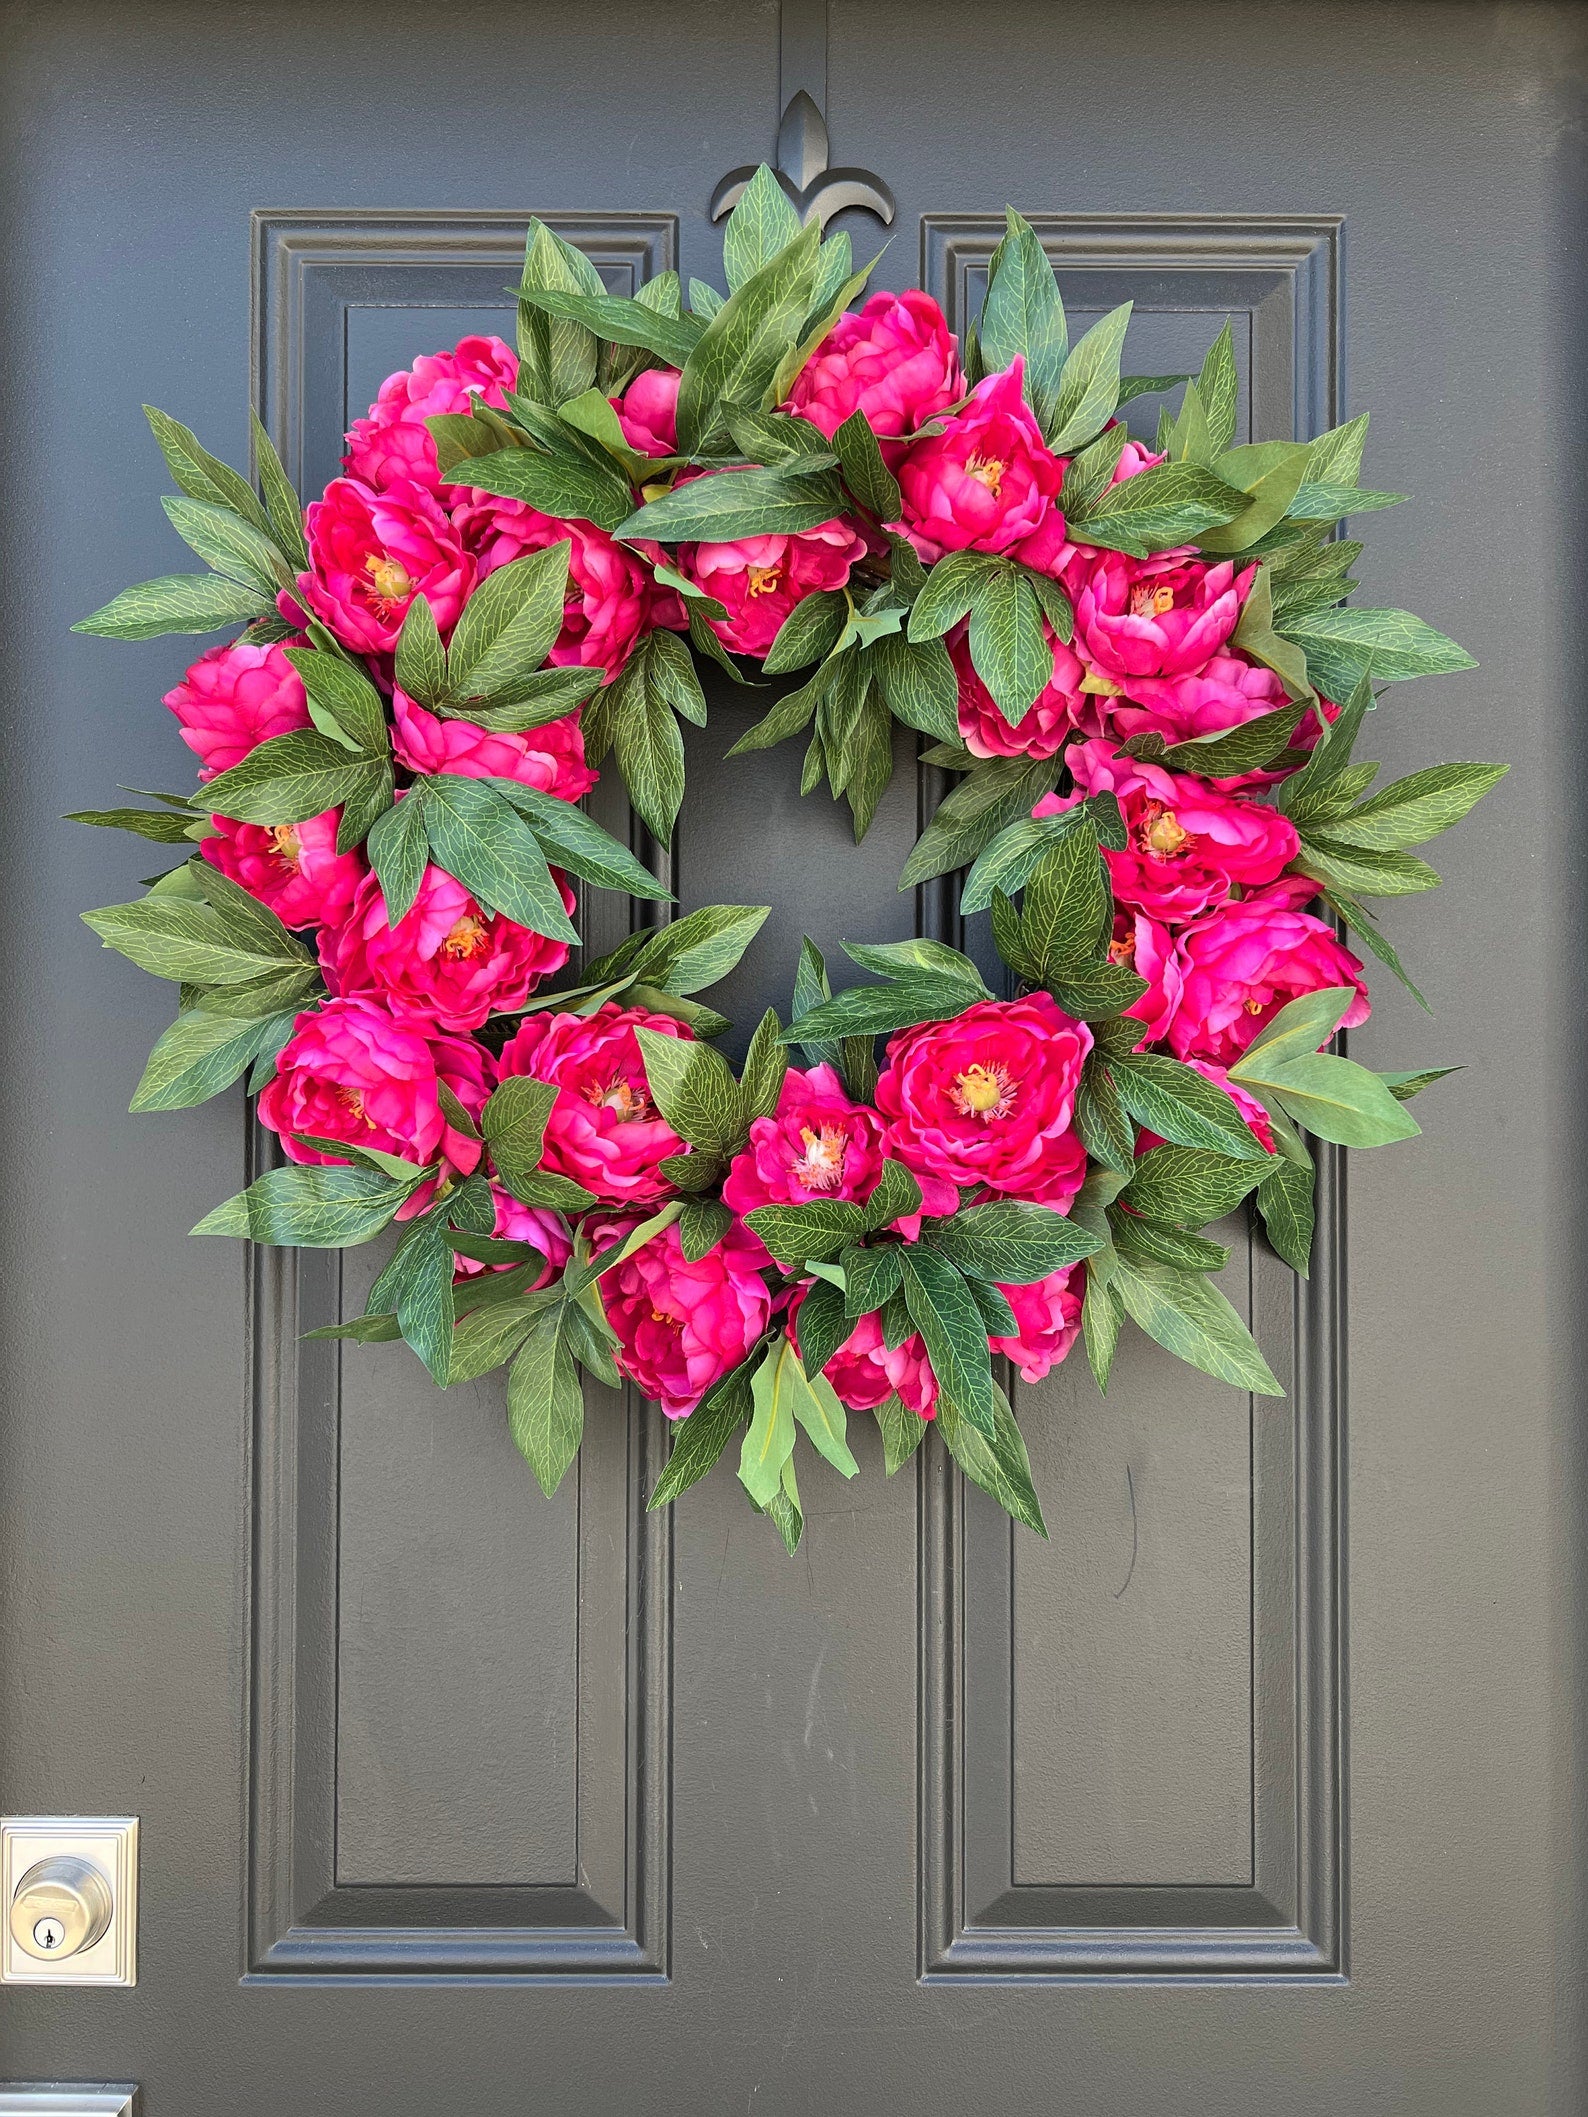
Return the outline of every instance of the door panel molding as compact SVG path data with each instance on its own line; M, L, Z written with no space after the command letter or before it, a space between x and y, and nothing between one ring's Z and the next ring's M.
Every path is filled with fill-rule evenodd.
M1097 1884L1016 1879L1016 1534L1009 1520L932 1450L920 1468L919 1968L922 1980L1278 1977L1338 1983L1346 1975L1343 1697L1344 1157L1327 1148L1319 1156L1318 1228L1311 1278L1302 1282L1253 1243L1244 1288L1254 1324L1288 1393L1285 1400L1250 1400L1250 1880ZM1341 223L1338 217L1030 215L1072 306L1094 311L1132 298L1141 310L1233 316L1246 391L1245 438L1307 437L1335 423L1341 409ZM980 307L988 259L1005 229L1001 215L927 215L921 229L922 280L960 331ZM928 909L946 938L957 939L944 899Z
M334 1253L258 1249L253 1256L250 1301L253 1388L247 1957L244 1980L666 1979L669 1944L671 1516L643 1508L665 1458L661 1414L627 1390L621 1410L598 1388L576 1469L577 1565L566 1585L577 1635L571 1807L576 1819L573 1871L522 1884L337 1881L341 1344L301 1336L342 1314L342 1260ZM257 212L253 217L255 405L301 491L322 484L349 416L345 365L350 316L370 307L503 310L523 249L528 213ZM617 292L674 263L677 222L665 214L546 213L540 217L585 251ZM612 894L593 896L581 924L595 953L614 947L628 929L630 906ZM607 825L652 852L613 782L591 802ZM274 1142L255 1128L249 1141L250 1174L274 1157Z

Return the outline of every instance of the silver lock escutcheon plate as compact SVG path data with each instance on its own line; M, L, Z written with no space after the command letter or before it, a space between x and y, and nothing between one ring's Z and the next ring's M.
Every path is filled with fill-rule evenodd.
M135 1817L96 1818L23 1816L0 1819L0 1983L131 1985L136 1982L136 1928L139 1824ZM0 2098L0 2117L8 2106Z

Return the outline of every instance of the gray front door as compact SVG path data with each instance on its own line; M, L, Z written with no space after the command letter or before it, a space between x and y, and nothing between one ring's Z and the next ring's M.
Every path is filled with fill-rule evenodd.
M122 1114L167 997L79 926L77 912L130 894L137 849L55 819L168 775L179 750L159 700L189 656L71 636L72 619L173 561L139 402L163 404L235 462L253 398L307 488L332 474L341 431L390 369L499 318L528 215L543 212L621 289L663 264L714 274L713 186L769 150L779 107L779 11L762 0L580 6L58 1L6 8L4 559L6 1094L0 1437L0 1810L141 1816L144 1896L135 1990L0 1989L0 2080L138 2080L147 2117L435 2117L435 2112L1106 2113L1106 2117L1521 2117L1583 2106L1582 1422L1575 1379L1581 833L1584 15L1568 6L832 0L824 67L835 160L874 169L899 205L881 284L925 283L964 325L1009 200L1033 219L1079 318L1134 298L1133 369L1184 370L1234 317L1246 439L1309 433L1371 406L1368 483L1417 496L1367 529L1377 601L1413 606L1479 656L1478 674L1428 681L1384 720L1388 764L1509 757L1514 774L1444 851L1445 890L1406 902L1394 930L1437 1019L1383 978L1358 1050L1378 1065L1464 1064L1427 1102L1423 1140L1326 1176L1317 1270L1306 1288L1254 1250L1248 1296L1288 1398L1250 1402L1136 1341L1105 1403L1076 1361L1020 1403L1052 1544L1021 1536L928 1452L890 1481L867 1433L859 1482L806 1474L807 1542L793 1562L723 1474L664 1517L643 1510L665 1443L650 1409L606 1410L557 1501L542 1501L505 1435L498 1382L438 1395L401 1348L299 1344L363 1286L183 1233L241 1182L249 1145L236 1099L171 1118ZM682 901L771 901L775 913L722 1002L743 1023L786 996L798 936L887 938L947 915L894 889L932 788L901 766L863 848L825 796L799 801L797 748L725 762L754 706L721 685L694 748L674 870Z

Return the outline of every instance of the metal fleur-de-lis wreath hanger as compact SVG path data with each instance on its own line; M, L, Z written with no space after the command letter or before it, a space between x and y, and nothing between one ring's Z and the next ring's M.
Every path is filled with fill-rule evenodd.
M826 93L827 0L783 0L780 16L780 91L784 101L777 141L775 174L804 224L814 220L822 229L838 213L852 207L868 211L890 226L897 208L889 187L871 171L856 167L829 167L829 137L822 109ZM731 210L756 172L754 164L731 171L717 186L711 200L711 219L718 220Z

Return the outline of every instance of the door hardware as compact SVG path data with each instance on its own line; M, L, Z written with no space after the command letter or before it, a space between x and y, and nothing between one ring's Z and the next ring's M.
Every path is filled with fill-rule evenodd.
M7 1913L0 1934L0 1982L79 1984L133 1984L136 1980L137 1818L0 1817L0 1899Z

